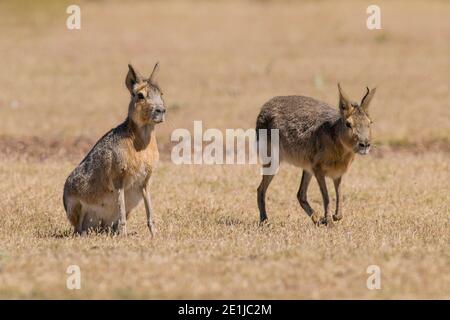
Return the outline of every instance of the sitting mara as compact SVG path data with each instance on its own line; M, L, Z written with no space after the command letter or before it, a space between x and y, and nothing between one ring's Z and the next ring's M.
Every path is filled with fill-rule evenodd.
M284 160L304 169L297 197L300 204L315 224L326 224L331 226L333 222L342 219L342 214L340 208L340 194L339 189L342 177L352 162L356 153L364 155L370 151L371 129L371 122L368 112L369 105L377 89L368 89L360 104L350 100L338 84L339 94L339 111L327 104L308 97L300 96L286 96L276 97L264 104L257 119L256 130L261 129L279 129L279 156L280 162ZM307 189L313 175L317 179L322 196L324 207L324 217L320 218L307 201ZM257 191L257 196L261 222L267 219L265 203L266 190L275 175L263 175ZM336 195L336 212L332 217L329 210L329 200L325 177L333 179ZM270 144L270 134L266 143Z
M158 160L158 152L155 134L155 125L164 121L165 109L160 88L155 83L155 78L158 68L156 64L151 75L148 79L142 77L130 64L125 83L131 95L128 111L128 116L124 122L104 135L68 177L64 187L63 201L67 216L74 228L75 233L82 234L89 230L111 231L126 235L126 221L130 213L139 203L143 198L147 216L147 223L152 236L155 231L152 219L150 195L148 188L151 175Z

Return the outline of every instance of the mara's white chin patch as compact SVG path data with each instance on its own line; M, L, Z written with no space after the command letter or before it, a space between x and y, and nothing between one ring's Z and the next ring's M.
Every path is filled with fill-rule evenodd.
M358 150L358 154L363 155L367 155L369 153L370 149L371 148L366 148Z

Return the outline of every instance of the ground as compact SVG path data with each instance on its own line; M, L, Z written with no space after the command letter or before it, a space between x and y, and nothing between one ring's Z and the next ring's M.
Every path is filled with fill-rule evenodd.
M449 204L450 196L450 108L449 75L450 37L449 3L442 1L379 1L383 30L367 30L365 1L278 2L272 1L225 2L180 1L168 2L81 2L82 30L66 30L66 4L57 1L0 3L2 73L0 77L0 298L304 298L311 299L328 298L450 298ZM356 101L362 96L366 85L379 87L372 104L374 151L366 157L358 156L343 181L343 220L333 228L315 227L299 206L296 197L302 171L285 163L268 190L269 225L259 227L255 193L261 177L256 165L199 166L173 164L170 160L170 133L176 128L193 128L193 120L203 120L203 128L253 128L260 106L274 95L304 94L336 105L338 80ZM125 118L129 97L124 82L129 61L144 73L149 73L157 60L162 64L159 80L168 107L167 122L157 127L161 159L151 185L158 236L150 238L142 204L130 217L127 237L100 235L74 238L62 204L62 189L66 177L100 136ZM81 290L66 289L67 267L78 264L81 271ZM368 266L379 265L381 272L381 290L367 289ZM319 211L323 204L315 181L308 192L312 206Z

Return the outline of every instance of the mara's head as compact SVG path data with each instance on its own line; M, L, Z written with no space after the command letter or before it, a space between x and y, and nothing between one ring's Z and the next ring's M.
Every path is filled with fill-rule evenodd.
M339 108L344 125L345 123L343 142L356 153L364 155L369 153L371 142L371 128L372 120L370 119L368 110L371 101L377 89L375 88L371 90L366 87L367 91L359 104L356 102L351 100L343 91L339 83L338 85L339 93Z
M166 109L162 97L162 92L155 80L159 67L159 63L156 63L150 77L145 78L130 64L128 65L129 69L125 80L126 86L130 92L131 96L131 99L129 107L129 117L138 125L142 125L159 123L164 121Z

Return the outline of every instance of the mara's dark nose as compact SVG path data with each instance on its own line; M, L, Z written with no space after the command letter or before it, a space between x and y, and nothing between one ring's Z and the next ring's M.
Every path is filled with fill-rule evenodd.
M164 107L156 107L155 109L155 113L160 114L164 114L166 111Z
M370 142L359 142L359 147L362 148L366 148L370 147Z

